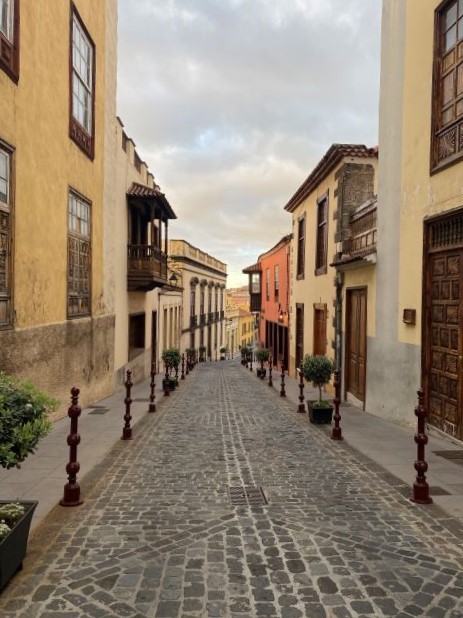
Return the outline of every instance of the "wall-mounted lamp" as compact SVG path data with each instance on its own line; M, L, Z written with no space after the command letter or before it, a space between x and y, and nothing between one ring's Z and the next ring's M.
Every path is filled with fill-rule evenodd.
M173 272L169 279L169 281L172 286L176 286L178 282L178 278L176 274L174 273Z

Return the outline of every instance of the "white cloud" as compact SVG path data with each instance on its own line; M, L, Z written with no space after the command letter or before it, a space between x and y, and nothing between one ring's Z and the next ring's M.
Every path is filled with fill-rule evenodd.
M119 76L118 111L142 158L146 160L179 217L171 226L171 236L182 237L228 263L229 270L237 273L291 230L290 217L282 208L332 142L376 143L379 64L381 0L119 0Z

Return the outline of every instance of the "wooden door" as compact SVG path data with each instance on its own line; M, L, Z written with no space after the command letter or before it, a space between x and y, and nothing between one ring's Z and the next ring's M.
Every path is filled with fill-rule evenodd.
M314 326L313 349L313 355L326 355L326 337L327 339L326 331L327 309L326 304L316 304L314 307Z
M431 254L428 259L428 270L426 296L425 372L426 403L431 424L451 435L463 439L462 424L462 390L460 364L461 366L462 342L461 332L462 324L462 259L463 253L460 249L446 252Z
M296 369L300 367L303 357L304 333L304 305L297 303L296 306L296 344L295 357Z
M347 290L346 321L346 391L361 401L365 402L366 372L366 337L367 315L367 288L357 289Z

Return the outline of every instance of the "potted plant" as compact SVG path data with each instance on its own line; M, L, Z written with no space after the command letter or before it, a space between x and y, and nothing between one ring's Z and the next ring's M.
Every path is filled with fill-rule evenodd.
M255 354L256 358L260 363L260 368L257 368L256 372L258 378L264 379L266 375L266 368L264 368L264 362L267 362L270 356L270 350L266 348L258 348Z
M248 359L249 348L245 345L244 345L240 348L241 358L241 364L244 365L242 366L247 365Z
M162 382L162 386L164 390L164 394L168 394L170 391L175 390L175 388L178 384L178 368L180 361L180 351L176 348L170 348L163 350L161 357L165 366L165 376ZM177 377L172 373L174 370L177 374Z
M225 347L221 347L220 350L220 361L225 360L226 356L227 348Z
M194 367L195 363L195 354L196 352L194 348L187 348L186 351L186 356L188 371L192 371Z
M6 469L18 468L28 455L34 452L39 440L51 430L51 424L47 417L49 413L57 408L58 402L44 394L30 382L15 382L4 373L0 371L0 466ZM27 543L33 513L37 505L37 501L29 501L13 503L9 501L0 501L0 590L4 588L8 581L21 566L26 553Z
M311 382L319 388L319 397L318 401L307 401L308 410L309 414L309 418L312 423L332 423L333 405L328 401L322 400L322 388L328 384L334 371L334 364L332 360L324 355L305 355L302 364L302 372L306 381Z
M206 358L206 346L202 345L199 348L199 362L205 362Z

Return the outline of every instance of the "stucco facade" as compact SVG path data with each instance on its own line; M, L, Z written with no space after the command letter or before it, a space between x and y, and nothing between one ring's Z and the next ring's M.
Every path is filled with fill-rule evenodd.
M112 389L114 310L111 300L111 272L107 268L110 255L104 241L105 216L108 212L109 197L104 184L104 174L109 172L110 162L105 156L110 123L115 106L117 1L106 0L96 5L90 0L46 4L20 2L20 31L18 23L19 62L17 80L0 67L0 149L7 161L8 178L3 178L8 195L3 194L0 293L2 303L0 337L0 368L12 374L32 380L66 404L69 400L69 389L75 384L81 388L81 400L84 404L110 393ZM88 215L89 270L85 301L88 311L69 316L69 300L68 211L71 192L84 202ZM81 30L94 60L91 84L93 108L89 102L89 136L75 131L77 113L73 107L71 93L70 56L75 23Z
M452 80L452 62L461 56L461 32L454 49L452 40L445 42L446 12L457 10L456 3L431 0L393 0L383 5L379 137L381 160L379 173L378 248L376 322L376 340L370 355L371 360L369 380L374 386L370 407L373 412L406 423L412 423L417 387L424 385L431 424L458 438L463 439L461 389L459 382L462 350L461 339L462 327L457 295L460 256L458 252L459 232L448 234L446 228L461 216L463 205L461 138L455 139L456 131L461 131L461 111L457 106L455 118L440 117L440 106L460 96L461 82L459 77L445 94L439 93L441 74L438 67L443 67ZM444 342L449 332L455 339L450 350ZM449 285L453 292L447 299L442 295ZM442 234L437 244L437 227L441 226ZM451 276L455 265L454 283L445 280ZM439 276L439 266L447 263ZM413 320L406 319L411 311L414 316Z
M285 206L292 216L292 230L290 278L290 321L289 372L296 377L296 370L305 354L325 354L333 358L336 346L335 337L334 303L336 295L334 282L335 270L331 265L342 244L342 221L349 217L352 209L374 195L376 188L375 170L377 165L377 149L353 144L333 144Z
M115 217L112 237L114 248L114 270L117 275L115 282L115 311L116 315L115 336L115 358L114 367L116 384L123 385L127 369L132 370L132 381L137 382L149 376L152 361L162 371L161 354L164 347L173 347L179 345L179 317L182 311L182 293L168 283L158 287L146 284L146 289L132 290L128 288L128 255L127 251L131 219L130 190L133 186L152 190L158 188L153 175L137 153L134 142L125 132L121 120L114 118L114 132L116 136L117 152L116 178L113 189L116 196ZM132 208L138 210L157 205L157 197L148 191L144 203L136 203ZM167 282L172 273L168 273L166 278Z
M181 352L190 347L198 350L203 347L206 358L214 360L220 357L220 348L225 346L225 292L227 272L226 264L183 240L169 240L169 263L174 270L180 274L183 291L183 310L181 320L182 327L181 331L180 346Z

